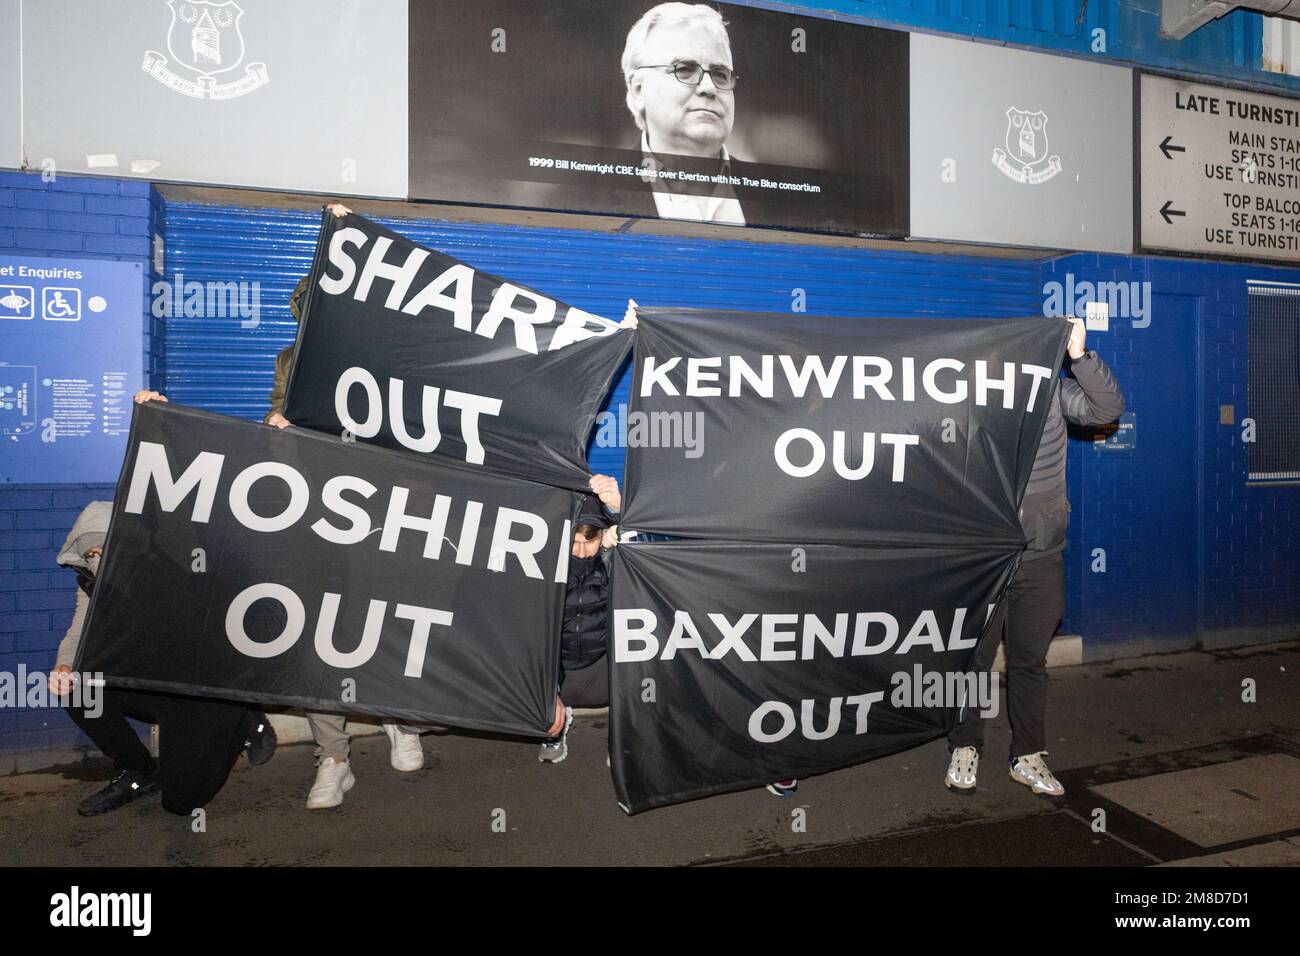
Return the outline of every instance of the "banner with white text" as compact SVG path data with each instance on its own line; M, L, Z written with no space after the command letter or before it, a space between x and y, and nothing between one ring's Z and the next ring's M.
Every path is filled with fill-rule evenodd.
M616 550L611 665L611 764L619 803L629 813L687 800L825 772L912 747L945 734L964 709L993 707L997 698L990 676L966 671L1019 558L1020 548L865 548L681 541L621 544Z
M919 546L1024 546L1018 514L1050 403L1056 401L1060 370L1070 326L1063 318L959 319L842 318L674 309L639 309L626 466L624 527L643 532L721 540Z
M586 447L600 406L631 345L631 336L610 320L567 305L519 283L474 269L470 265L419 245L363 217L324 215L286 397L285 416L297 426L480 467L488 471L574 488L587 487Z
M279 430L173 405L150 403L137 407L77 668L105 674L109 685L420 721L492 731L542 736L553 718L562 607L577 496L572 492L294 428Z

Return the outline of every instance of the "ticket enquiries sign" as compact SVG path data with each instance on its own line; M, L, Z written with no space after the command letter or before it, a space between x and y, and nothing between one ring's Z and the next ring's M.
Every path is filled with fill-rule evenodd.
M144 386L144 283L141 263L55 257L0 257L0 439L0 485L73 482L108 483L116 478L127 442L134 391Z

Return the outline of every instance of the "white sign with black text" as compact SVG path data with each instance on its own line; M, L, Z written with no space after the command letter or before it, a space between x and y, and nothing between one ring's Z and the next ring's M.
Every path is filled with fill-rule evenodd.
M1300 101L1143 74L1140 81L1140 245L1146 248L1245 258L1300 261Z

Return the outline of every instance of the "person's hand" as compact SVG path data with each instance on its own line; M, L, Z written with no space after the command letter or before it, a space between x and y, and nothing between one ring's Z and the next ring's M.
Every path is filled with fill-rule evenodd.
M272 414L267 420L267 425L281 429L288 427L293 424L281 414L277 412Z
M547 737L554 737L558 735L563 728L565 721L565 707L560 697L557 694L556 701L556 713L554 722L548 730Z
M48 680L49 689L55 696L63 696L71 693L74 680L71 668L67 665L57 665L49 675Z
M621 495L617 481L613 477L605 475L593 475L589 483L593 492L609 511L617 512L621 510Z
M150 401L155 401L168 402L166 396L156 391L143 389L136 392L133 399L136 404L143 404Z
M602 531L601 546L607 549L616 547L618 543L618 526L614 525Z
M636 313L638 306L634 300L629 299L627 309L624 317L620 323L620 328L627 329L636 329L638 326L638 321Z
M1086 328L1083 320L1076 318L1070 318L1072 327L1067 346L1067 353L1072 360L1081 358L1086 352L1085 340L1086 336Z
M352 213L351 209L339 203L326 204L324 208L331 212L336 218L341 218Z

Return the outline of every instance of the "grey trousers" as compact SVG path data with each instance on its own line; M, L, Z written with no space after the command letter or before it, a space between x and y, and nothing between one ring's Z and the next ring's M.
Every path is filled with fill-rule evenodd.
M331 757L340 762L345 762L349 759L350 747L350 736L346 729L346 715L329 713L316 713L308 712L306 715L313 738L317 745L315 755L320 759ZM408 734L418 734L430 728L403 724L396 726L400 732Z

